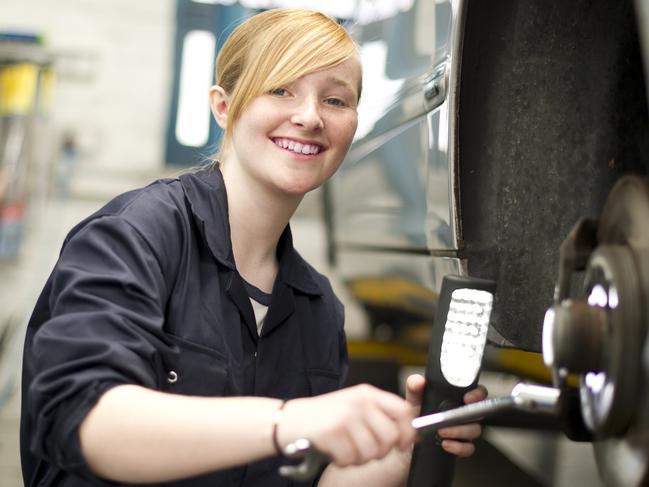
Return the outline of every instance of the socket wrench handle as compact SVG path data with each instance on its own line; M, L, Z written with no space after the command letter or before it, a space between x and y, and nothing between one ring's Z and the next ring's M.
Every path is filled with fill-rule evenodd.
M436 413L422 416L412 420L412 426L421 434L436 431L441 428L478 421L482 419L487 415L506 410L512 409L515 404L513 398L509 396L504 397L490 398L479 402Z
M290 459L302 459L300 463L292 465L281 465L278 473L282 476L299 482L311 480L315 477L320 469L330 461L328 457L313 446L309 439L301 438L290 443L285 447L283 452L284 456Z
M442 428L481 420L490 415L509 410L520 410L529 412L533 411L554 414L558 413L560 390L555 388L521 383L515 386L509 396L491 398L471 404L452 409L415 418L412 422L412 426L422 434L436 431Z

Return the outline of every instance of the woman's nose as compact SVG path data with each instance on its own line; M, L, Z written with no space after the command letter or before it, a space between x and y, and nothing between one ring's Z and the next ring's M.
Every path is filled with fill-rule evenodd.
M307 130L321 130L324 126L324 122L319 109L318 101L310 98L305 100L297 106L294 113L291 118L291 122L296 125L300 126Z

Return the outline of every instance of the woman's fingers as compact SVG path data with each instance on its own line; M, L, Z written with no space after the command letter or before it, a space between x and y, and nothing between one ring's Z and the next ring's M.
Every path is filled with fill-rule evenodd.
M441 429L437 432L438 436L445 439L451 439L461 441L469 441L477 439L481 434L482 429L480 424L476 423L472 423L466 425L454 426Z
M478 385L476 388L469 391L464 395L464 403L468 404L480 401L486 399L488 394L486 387L482 385Z
M370 460L383 458L394 446L399 441L399 431L397 426L393 420L381 412L376 410L369 410L361 422L356 423L350 430L350 436L351 440L354 445L355 455L353 459L350 459L350 463L357 464L362 464Z
M396 446L404 450L415 441L416 433L411 424L414 414L409 403L399 396L368 386L363 386L362 393L368 401L362 413L362 424L373 436L375 442L364 455L364 461L383 457Z
M473 443L450 440L443 440L441 445L444 450L459 457L468 457L472 455L475 451L475 447Z
M419 374L413 374L408 377L406 381L406 400L414 406L420 407L423 398L423 394L425 386L425 379L423 375Z
M378 453L379 449L375 436L372 431L363 424L358 423L351 426L347 432L353 449L353 454L349 457L334 457L334 461L340 466L355 465L359 465L364 463L375 457Z
M449 427L441 429L437 432L439 437L443 439L441 445L444 450L459 457L470 457L475 451L475 445L471 442L480 436L482 431L481 425L477 423ZM464 400L466 404L474 403L486 399L487 395L487 390L484 386L480 385L464 395Z
M400 428L399 422L392 419L376 411L371 411L366 418L368 429L373 432L377 448L374 454L378 458L384 457L395 445L399 444L401 436L404 436Z
M341 467L345 467L351 465L356 464L356 459L359 455L358 449L351 435L343 435L338 437L336 442L335 449L331 450L324 450L321 445L317 444L315 446L328 455L334 463Z
M413 374L408 377L406 383L406 400L415 406L420 406L422 400L425 387L425 377L419 374ZM464 402L468 404L480 401L486 399L488 394L486 387L482 385L478 385L476 388L469 391L464 395Z
M391 447L397 446L402 450L407 448L415 441L417 433L412 426L412 422L418 410L413 409L412 404L393 394L389 394L389 399L395 403L390 405L395 409L389 408L383 410L390 418L397 431L398 435L391 443Z

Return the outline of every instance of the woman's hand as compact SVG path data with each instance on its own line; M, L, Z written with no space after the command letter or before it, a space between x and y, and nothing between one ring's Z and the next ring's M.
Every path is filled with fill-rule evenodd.
M443 439L441 446L445 450L460 457L467 457L472 455L475 451L475 447L472 442L480 436L481 432L481 426L477 423L471 424L449 427L438 430L437 435ZM406 384L406 398L413 408L415 415L419 413L425 385L425 378L421 375L415 374L408 377ZM464 397L464 402L468 404L480 401L487 397L487 391L484 386L480 385L478 387L466 393Z
M359 385L315 397L295 399L286 403L277 430L279 444L284 447L290 442L302 437L307 438L322 452L331 458L337 466L361 465L371 460L384 458L394 447L407 452L416 441L416 432L410 422L419 412L425 384L424 376L413 375L408 378L406 385L406 399L369 385ZM443 439L442 446L446 451L461 457L470 456L476 450L472 442L481 435L481 425L474 423L441 429L437 433ZM487 391L482 385L463 396L466 404L486 399Z
M277 430L279 443L283 447L290 442L302 437L308 438L319 450L329 456L337 466L361 465L371 460L383 458L395 447L405 450L411 447L417 435L411 423L415 413L411 403L396 395L368 385L359 385L315 397L291 400L286 403Z

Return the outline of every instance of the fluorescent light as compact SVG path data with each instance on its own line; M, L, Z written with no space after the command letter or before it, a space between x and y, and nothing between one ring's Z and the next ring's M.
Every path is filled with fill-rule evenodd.
M475 289L461 288L453 290L443 334L440 358L441 370L446 380L451 384L458 387L466 387L472 384L479 372L487 336L493 302L493 295L486 291Z

